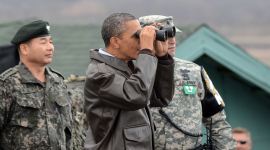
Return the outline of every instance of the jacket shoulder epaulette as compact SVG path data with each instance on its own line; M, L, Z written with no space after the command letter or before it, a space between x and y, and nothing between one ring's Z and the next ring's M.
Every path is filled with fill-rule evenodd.
M60 73L56 71L49 67L48 67L52 72L56 73L56 74L64 79L65 79L63 75Z
M17 72L18 70L14 68L11 68L7 70L0 75L0 79L1 81L5 81L5 79L9 77L11 75Z

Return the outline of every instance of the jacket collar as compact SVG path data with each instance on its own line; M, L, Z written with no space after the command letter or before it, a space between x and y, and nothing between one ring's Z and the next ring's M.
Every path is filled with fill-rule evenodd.
M108 56L103 54L99 53L99 50L97 49L94 49L90 50L90 58L93 59L97 60L106 64L114 68L124 72L129 75L131 74L130 70L129 70L125 61L117 58L115 57ZM131 61L127 63L132 63L132 61Z
M58 83L60 79L59 80L59 76L58 78L57 75L51 71L52 70L46 67L45 71L46 75L46 91L48 91L54 84L56 81Z
M23 62L19 62L18 66L18 70L22 78L22 82L25 83L38 83L38 81L33 75L27 67Z
M25 83L42 83L37 79L36 79L27 67L23 62L19 62L18 66L18 70L22 78L22 82ZM49 86L50 86L55 82L59 82L59 78L57 78L55 74L52 73L50 69L46 67L45 69L46 79L46 87L48 87L48 83L49 81Z

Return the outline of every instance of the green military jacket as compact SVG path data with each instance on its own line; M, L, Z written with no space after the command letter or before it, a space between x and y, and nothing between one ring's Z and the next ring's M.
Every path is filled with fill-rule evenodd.
M45 71L46 75L46 83L41 82L35 78L24 64L21 62L16 66L8 70L1 74L0 79L0 149L8 150L13 149L44 149L61 150L72 149L72 142L71 138L72 134L72 129L71 104L63 78L60 74L47 67Z
M189 132L193 134L201 134L202 124L209 129L210 127L210 118L203 118L202 113L202 109L201 100L203 100L205 95L205 89L202 80L201 71L201 67L194 63L175 58L175 62L174 78L175 82L175 93L173 99L169 105L169 106L162 108L164 111L175 124L183 130ZM159 107L152 107L151 110L152 116L157 129L155 132L155 146L156 150L180 150L193 149L201 144L202 137L193 137L185 134L181 132L171 125L166 119L166 118L159 113ZM225 121L226 117L224 110L212 116L212 126L213 140L215 144L217 149L227 150L231 150L235 149L236 142L231 133L231 126ZM184 85L188 85L194 87L193 91L189 93L184 89Z

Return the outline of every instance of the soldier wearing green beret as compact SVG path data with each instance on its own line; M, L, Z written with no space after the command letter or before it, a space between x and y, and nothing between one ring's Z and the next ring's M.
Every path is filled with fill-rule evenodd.
M236 142L231 133L231 126L226 121L225 111L223 109L225 105L222 99L213 85L205 70L200 66L194 63L176 58L174 58L175 62L174 74L175 86L175 91L173 99L169 106L161 108L155 107L150 108L156 126L155 137L155 146L156 150L189 149L200 149L201 146L202 134L201 128L202 124L208 129L210 129L211 119L212 117L212 138L215 145L216 149L229 150L233 150L236 146ZM151 15L149 16L140 17L139 21L142 27L150 25L154 23L160 23L166 27L170 26L174 26L172 16ZM168 37L168 52L173 56L175 56L175 52L176 44L175 37ZM176 28L176 32L181 32L180 30ZM209 106L209 101L213 102Z
M71 102L67 92L66 86L63 80L65 78L59 73L46 66L48 64L52 61L54 50L50 33L50 27L48 22L40 20L38 21L31 22L21 27L10 42L18 46L21 62L16 66L7 70L0 75L0 149L8 150L13 149L45 149L60 150L72 149L72 127L71 106Z

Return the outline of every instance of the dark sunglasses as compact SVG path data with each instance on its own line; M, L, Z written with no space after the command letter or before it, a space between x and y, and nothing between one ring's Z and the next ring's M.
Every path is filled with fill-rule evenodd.
M236 141L238 142L242 145L246 144L248 142L246 141Z

